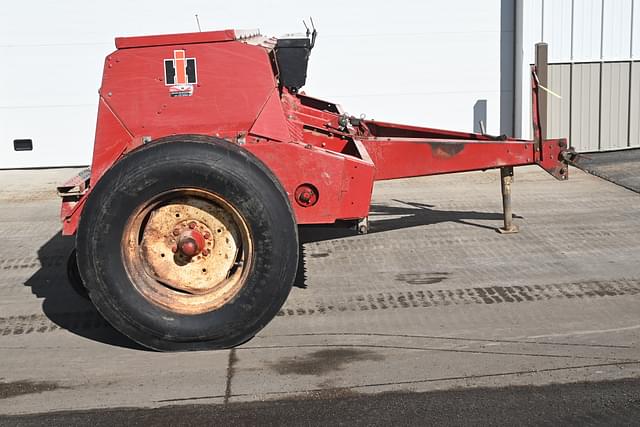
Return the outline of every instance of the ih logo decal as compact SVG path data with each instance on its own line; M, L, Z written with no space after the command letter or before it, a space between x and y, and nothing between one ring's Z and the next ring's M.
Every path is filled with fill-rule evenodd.
M186 58L185 50L174 50L173 55L173 59L164 59L165 77L165 85L170 86L169 90L171 96L191 96L193 93L193 87L197 82L196 58Z

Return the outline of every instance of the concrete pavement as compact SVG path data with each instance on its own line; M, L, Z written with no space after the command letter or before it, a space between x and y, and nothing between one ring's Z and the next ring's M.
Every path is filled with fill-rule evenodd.
M332 398L386 392L417 392L465 388L640 379L640 195L572 168L570 182L559 183L537 168L517 168L513 207L521 233L503 236L493 230L502 223L498 172L492 171L377 183L372 208L372 229L369 235L355 236L340 230L313 227L301 230L304 260L296 284L283 310L257 337L242 346L228 351L164 354L143 350L110 328L87 302L73 293L65 278L65 260L73 242L59 235L58 202L53 191L54 184L72 174L72 170L0 171L0 306L0 414L23 414L80 409L231 403L296 398Z

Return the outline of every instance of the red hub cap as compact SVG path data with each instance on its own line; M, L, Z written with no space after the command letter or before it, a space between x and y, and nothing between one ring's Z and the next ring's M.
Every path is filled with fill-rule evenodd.
M315 205L318 200L318 192L315 186L308 184L303 184L298 186L295 192L295 199L298 204L303 207L309 207Z
M188 257L193 257L199 254L205 246L205 240L201 233L197 231L193 230L188 230L181 234L178 240L178 248L182 254Z

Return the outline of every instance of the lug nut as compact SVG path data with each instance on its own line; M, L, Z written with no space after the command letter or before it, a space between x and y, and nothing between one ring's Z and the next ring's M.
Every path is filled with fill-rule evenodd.
M302 192L304 193L300 194L299 200L304 203L308 203L310 200L312 196L313 195L309 192Z
M178 236L180 234L180 230L178 228L174 228L173 233L174 236Z
M171 249L173 253L176 253L178 249L176 244L175 244L173 245L172 245Z
M206 248L202 250L202 254L203 256L207 256L209 252L208 251Z
M208 240L209 239L211 238L211 235L208 231L204 233L204 238Z
M196 223L192 221L192 222L189 223L189 227L190 229L194 229L196 227Z

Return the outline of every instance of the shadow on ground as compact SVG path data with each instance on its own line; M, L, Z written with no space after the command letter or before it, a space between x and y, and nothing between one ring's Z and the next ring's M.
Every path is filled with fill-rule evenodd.
M502 226L503 214L472 211L438 210L432 205L414 202L410 202L394 199L397 205L392 206L384 204L372 204L370 208L370 221L369 234L384 232L413 227L431 225L444 222L452 222L489 230L496 230L496 227ZM314 242L332 240L357 235L353 223L346 222L335 225L308 225L299 227L299 240L301 245ZM476 223L471 221L497 221L494 226ZM521 219L524 217L514 214L512 218Z
M432 205L414 202L410 202L394 199L395 204L392 206L384 204L372 204L370 208L370 224L368 234L372 234L414 227L431 225L444 222L452 222L488 230L494 232L498 226L502 226L503 214L473 211L439 210ZM345 222L334 225L308 225L299 227L300 259L298 266L298 272L294 286L304 289L306 288L306 256L304 252L304 245L309 243L358 236L354 223ZM472 221L496 221L494 227ZM512 218L521 219L524 217L514 214Z
M64 236L59 232L53 236L38 250L37 254L41 268L25 281L25 286L31 287L31 292L37 297L43 299L42 310L49 320L59 327L75 334L98 342L128 348L141 349L143 348L111 327L96 310L90 301L76 293L67 279L66 269L67 259L74 246L74 237Z
M111 327L100 315L89 300L78 295L73 289L67 277L66 269L67 259L74 246L74 238L62 236L59 232L53 236L39 249L37 254L41 267L25 283L36 297L43 299L42 310L49 320L61 328L88 339L111 345L135 349L144 349ZM460 211L438 210L430 205L396 200L394 206L375 204L371 206L369 233L377 233L412 227L430 225L443 222L453 222L494 231L494 227L476 223L471 221L502 221L502 214L471 211ZM358 236L353 223L347 222L330 226L299 226L300 255L294 287L306 289L306 277L304 245L309 243Z

